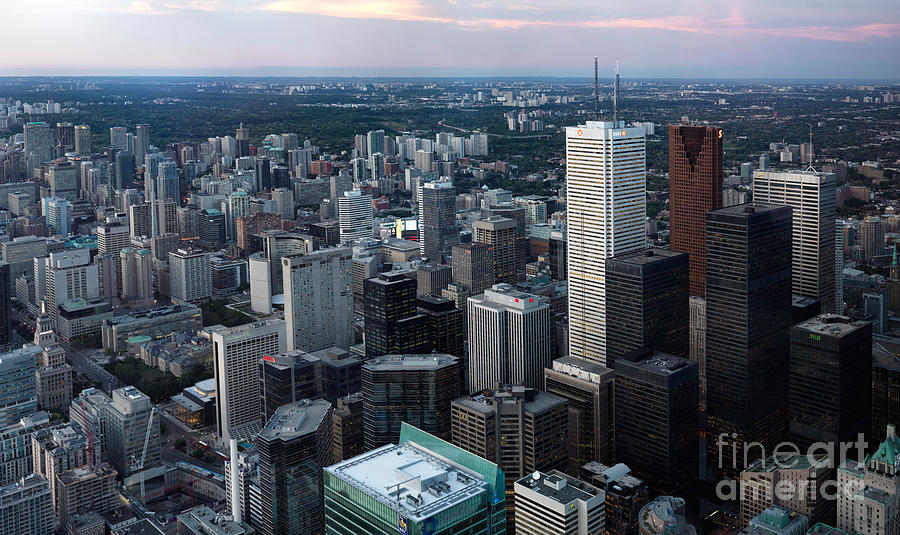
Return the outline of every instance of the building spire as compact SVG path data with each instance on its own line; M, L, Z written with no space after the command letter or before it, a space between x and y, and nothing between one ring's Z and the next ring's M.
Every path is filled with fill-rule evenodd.
M595 75L594 100L595 108L595 120L599 120L599 88L598 65L598 58L596 55L594 59Z
M620 87L619 65L619 61L617 57L616 62L616 68L615 79L614 94L613 98L614 110L614 122L617 127L619 119L618 117L619 109Z

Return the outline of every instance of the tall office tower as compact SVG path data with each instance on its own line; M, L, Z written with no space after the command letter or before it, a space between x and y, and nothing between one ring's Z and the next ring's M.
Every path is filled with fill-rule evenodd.
M845 233L849 227L844 220L836 220L835 225L835 294L834 302L836 314L844 314L844 285L843 280L845 242Z
M212 297L212 277L209 253L191 249L179 249L169 254L171 299L176 303L189 303L202 301Z
M40 168L42 164L55 158L55 152L53 138L53 132L49 124L45 122L32 122L24 124L24 153L26 169L26 178L33 178L35 169Z
M58 148L57 157L64 157L66 153L72 152L74 149L74 125L70 122L57 122L55 129L55 143Z
M210 248L217 248L224 244L227 238L225 214L222 211L215 209L200 210L198 221L199 240L198 241L201 245Z
M746 204L716 210L707 213L706 290L707 333L706 338L706 359L708 434L708 469L734 479L739 475L744 454L743 444L761 442L769 452L788 431L788 390L791 308L791 208L781 206Z
M645 480L654 493L678 492L690 485L698 476L698 406L699 394L698 367L695 362L648 348L627 353L616 361L615 396L615 459L629 466L637 476Z
M697 535L696 529L685 520L685 499L671 496L659 496L644 506L639 513L638 529L641 535Z
M118 261L120 251L124 248L130 246L129 226L119 223L104 223L97 227L98 243L98 255L112 255ZM113 263L115 274L115 295L121 295L121 284L122 279L121 272L121 263L117 261Z
M638 533L639 514L641 510L649 500L649 495L646 483L642 480L632 475L630 468L621 463L613 466L609 466L596 462L589 462L580 469L581 479L593 484L605 493L605 530L610 535L633 535Z
M552 364L550 306L534 295L523 293L506 284L499 284L484 292L482 296L470 297L467 301L469 353L469 392L475 392L492 388L498 383L520 385L532 388L540 388L543 384L543 370Z
M107 432L109 459L123 477L133 474L135 462L140 463L143 459L143 469L150 469L161 465L160 448L160 418L149 397L133 386L112 390L111 402L106 408Z
M447 298L428 295L419 295L417 299L417 310L419 315L424 316L429 327L429 344L433 352L450 354L461 359L465 358L466 320L464 311L456 307L454 302Z
M755 171L753 181L753 202L788 206L792 207L793 229L792 260L792 290L794 294L819 300L823 311L835 313L835 220L836 216L835 197L835 175L831 173L821 173L813 171L795 171L789 172Z
M515 260L516 272L522 277L521 273L524 273L529 239L528 232L529 226L527 220L528 215L524 206L520 206L511 202L502 202L498 204L492 204L486 199L484 199L480 217L484 219L492 217L503 217L516 221L516 237Z
M765 171L769 170L770 166L770 157L768 153L762 153L759 158L759 169Z
M645 245L646 192L645 151L645 131L643 127L626 128L624 123L589 121L584 125L566 128L568 251L567 269L569 304L569 355L593 360L603 364L606 358L606 300L605 261L611 256L643 249Z
M853 320L847 317L830 314L824 314L794 326L791 330L790 383L790 431L794 441L803 449L815 443L849 443L857 440L859 434L869 434L872 414L872 323Z
M285 323L281 320L271 319L231 328L220 327L212 331L212 337L214 353L217 400L217 423L220 435L226 440L233 438L244 439L259 431L261 410L258 365L260 357L285 353L286 347Z
M259 433L257 441L259 452L259 476L262 514L259 522L260 532L265 535L277 535L289 533L320 535L324 533L323 518L323 468L332 463L332 404L325 400L302 400L279 408Z
M333 460L337 462L351 458L361 454L365 451L364 447L363 416L363 395L361 391L337 399L335 408L332 414Z
M519 257L518 252L517 225L515 220L499 216L491 216L487 218L478 220L473 223L473 242L488 244L492 249L494 268L493 281L513 284L524 277L524 264L520 265L517 261Z
M880 217L867 217L859 226L859 241L862 246L864 259L868 263L873 257L884 256L884 240L885 226Z
M365 340L366 358L389 354L426 353L430 350L427 319L416 312L416 281L398 273L382 273L378 277L365 280L364 291Z
M63 198L52 196L54 197L43 197L42 202L43 210L47 225L51 235L67 238L70 233L71 202Z
M261 408L260 413L261 419L264 423L271 418L278 407L305 399L323 398L334 404L340 397L361 391L361 361L347 351L336 347L309 353L297 350L275 355L264 355L259 361L259 372Z
M324 469L325 487L325 525L329 535L358 535L362 530L369 535L393 535L397 533L434 533L439 531L442 535L466 535L474 532L505 535L505 513L504 474L497 466L438 438L404 423L399 444L385 446L339 463Z
M156 198L159 203L168 199L174 200L176 204L181 200L177 163L172 160L162 160L157 166L156 182L157 186L156 191ZM160 228L165 224L160 222Z
M10 485L0 488L0 529L4 535L52 535L56 529L56 521L50 488L48 480L39 474L31 474Z
M701 297L705 295L706 212L723 208L723 130L716 127L669 125L670 223L670 248L676 251L688 253L690 257L690 294Z
M275 188L272 192L272 198L277 204L278 213L283 221L293 220L295 216L295 204L292 191L286 188Z
M420 245L420 253L432 261L442 263L446 262L451 252L451 248L458 243L459 233L455 215L456 199L456 192L451 179L428 182L419 186L418 194L419 204L418 238Z
M115 156L114 171L114 180L110 180L116 191L132 187L134 172L134 155L129 151L123 150L117 152Z
M6 262L0 262L0 346L4 346L10 343L11 339L11 297L10 264Z
M351 272L352 250L348 248L332 248L296 256L282 257L284 289L284 318L287 325L287 346L289 350L300 349L306 351L313 351L335 346L347 349L354 343L354 321L351 285Z
M245 128L242 123L236 131L235 140L236 144L235 157L237 158L250 156L250 133L249 128Z
M740 516L742 524L748 524L750 520L771 506L778 506L795 511L809 518L812 523L821 522L832 522L835 514L835 502L827 496L835 480L836 470L826 458L812 459L804 448L803 453L795 452L783 452L753 461L740 475ZM775 489L792 489L787 491Z
M493 285L494 275L493 267L494 263L494 247L483 243L472 242L474 243L459 244L452 247L452 271L453 281L473 296L478 295Z
M260 192L271 190L272 186L271 163L269 159L265 157L257 157L255 161L255 191Z
M838 470L837 507L837 528L864 535L897 535L900 531L900 453L900 439L896 431L896 425L892 424L887 426L884 440L880 444L874 453L866 457L864 463L851 458L844 461Z
M499 390L488 389L473 397L464 397L454 400L451 407L452 439L453 444L482 458L498 464L505 476L507 503L507 532L514 532L514 483L520 478L537 470L547 471L566 468L568 414L566 400L530 388L502 386Z
M593 533L604 533L605 521L605 495L602 490L562 472L554 470L547 473L537 471L514 482L516 529L518 535L575 535Z
M376 130L374 131L369 131L366 136L367 141L366 142L367 152L369 156L376 153L385 153L385 134L384 130Z
M367 158L357 157L359 158L352 158L350 162L353 175L353 181L357 183L365 182L368 179Z
M616 360L631 350L650 348L684 358L689 355L689 259L687 254L661 249L649 249L642 251L615 256L606 260L606 278L608 285L606 294L607 326L607 366L613 367Z
M122 299L136 306L149 306L153 304L154 297L152 273L152 255L149 249L126 248L120 251L120 260L122 264Z
M65 160L56 160L49 165L47 175L47 180L50 186L50 193L52 196L66 199L74 201L79 199L80 189L78 175L78 170L72 162Z
M362 368L363 415L364 443L366 451L398 441L402 423L406 422L438 437L449 438L451 426L450 409L451 401L462 395L462 360L451 355L434 353L425 355L387 355L366 360Z
M870 443L880 443L884 438L884 432L889 424L900 421L900 358L891 353L876 346L873 355L872 386L872 430L870 436Z
M452 268L448 265L442 265L428 264L416 269L417 293L421 295L439 296L441 292L452 280Z
M44 350L38 355L36 373L35 377L39 408L46 410L54 410L69 403L72 399L72 383L73 369L66 361L66 351L59 343L57 336L53 329L51 316L44 309L37 319L36 324L34 342Z
M385 176L385 160L384 156L381 152L371 153L368 159L369 178L373 180L382 180Z
M109 127L110 139L110 146L122 150L127 150L128 148L126 139L127 133L127 127Z
M567 400L569 413L568 422L568 473L579 473L583 465L596 461L611 463L613 458L614 433L613 390L614 370L610 369L591 361L567 356L553 361L552 368L544 369L544 391Z
M90 125L77 125L74 129L74 148L75 152L81 155L91 155Z
M135 160L139 165L143 165L149 150L149 124L137 124L135 127L135 137L134 148Z
M698 363L700 380L701 403L705 403L706 395L706 326L707 322L706 313L706 302L705 298L694 296L689 296L689 358Z
M49 253L48 258L36 259L35 263L43 261L44 265L43 273L45 277L43 287L46 293L41 299L46 299L46 305L54 324L58 326L59 306L69 300L80 298L87 299L99 297L99 287L98 266L90 262L90 252L86 249L73 249Z
M371 195L363 195L359 189L345 192L338 200L338 217L340 229L340 238L342 242L358 239L369 239L373 237L374 229L374 209Z

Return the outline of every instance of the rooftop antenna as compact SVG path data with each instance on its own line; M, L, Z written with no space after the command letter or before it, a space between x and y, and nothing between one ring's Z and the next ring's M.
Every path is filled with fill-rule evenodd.
M810 171L817 172L813 165L813 140L812 123L809 126L809 144L807 148L808 166L806 171Z
M595 65L595 83L594 92L595 114L595 120L599 120L599 88L598 65L598 58L599 57L595 56L594 67Z
M618 112L620 89L619 64L619 61L617 57L616 62L616 71L615 78L614 97L613 95L614 103L614 124L617 125L618 123Z

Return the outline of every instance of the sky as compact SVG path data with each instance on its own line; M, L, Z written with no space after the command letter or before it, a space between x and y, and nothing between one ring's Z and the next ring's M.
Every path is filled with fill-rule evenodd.
M602 73L611 73L619 57L623 77L878 79L900 80L900 1L890 0L439 0L0 0L0 75L140 74L185 75L407 76L592 76L593 57L598 55Z

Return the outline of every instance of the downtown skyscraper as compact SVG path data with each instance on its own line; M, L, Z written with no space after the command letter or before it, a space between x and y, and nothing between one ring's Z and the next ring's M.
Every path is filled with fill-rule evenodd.
M669 129L669 174L670 248L675 251L684 252L690 254L690 294L702 298L705 294L706 212L722 208L723 166L723 131L716 127L671 125Z
M624 121L616 122L589 121L583 125L566 128L568 249L569 333L569 355L589 359L603 364L606 360L606 291L605 268L606 259L614 255L640 250L645 247L646 187L646 141L644 127L625 127Z
M419 202L419 219L418 224L420 248L421 255L436 263L445 263L453 245L457 244L459 232L455 218L456 194L452 181L448 179L426 183L419 186L418 198Z

